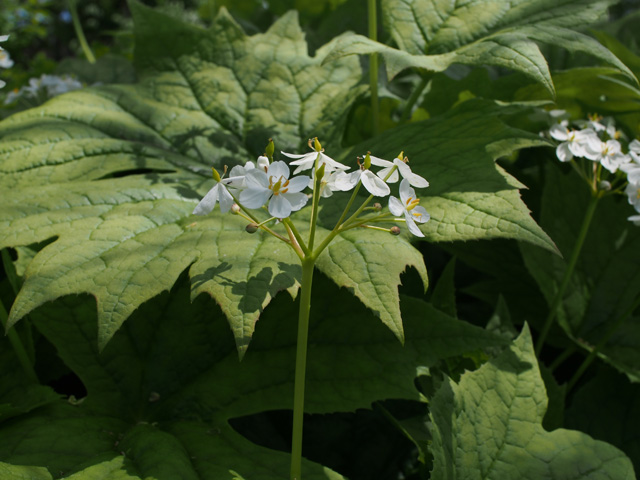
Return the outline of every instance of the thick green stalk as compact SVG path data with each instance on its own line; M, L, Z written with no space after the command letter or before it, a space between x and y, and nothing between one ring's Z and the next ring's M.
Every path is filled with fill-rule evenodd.
M565 291L572 276L589 228L600 197L597 193L593 193L588 206L568 264L558 290L552 302L549 313L546 319L536 345L536 355L539 356L547 336L564 296Z
M88 43L84 34L77 10L76 5L76 0L68 0L67 2L69 10L72 16L72 19L76 35L87 60L92 64L96 62L95 57Z
M296 354L293 415L292 446L290 480L301 480L301 468L304 404L305 379L310 306L313 275L315 263L315 258L311 256L302 260L302 274Z
M34 383L39 383L38 379L32 364L19 336L15 328L11 328L7 331L7 335L15 353L27 378ZM8 314L1 301L0 303L0 322L5 330L8 319Z
M370 83L372 130L373 136L377 135L379 127L379 114L378 91L378 58L377 53L372 53L370 56ZM368 28L369 38L372 40L377 41L377 11L376 0L368 0Z

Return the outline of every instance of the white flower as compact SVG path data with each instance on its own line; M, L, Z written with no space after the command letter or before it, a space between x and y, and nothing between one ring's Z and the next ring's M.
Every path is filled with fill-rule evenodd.
M310 178L306 176L300 176L289 179L290 171L285 162L277 161L270 164L266 173L259 168L248 171L245 176L247 188L241 192L239 201L247 208L258 208L264 205L269 201L268 211L273 217L286 218L294 211L301 209L307 202L308 198L305 194L300 192L308 186Z
M628 195L629 204L633 205L636 211L640 212L640 182L629 182L624 192Z
M628 220L632 222L636 226L640 226L640 215L636 215L628 217Z
M316 159L320 155L318 166L325 165L325 172L328 173L338 170L347 170L349 167L334 160L322 152L313 151L306 154L291 154L284 152L280 152L287 157L296 159L298 159L289 163L297 166L293 173L294 175L302 171L310 169L314 167Z
M391 196L389 200L389 209L392 214L397 217L404 215L407 226L410 232L415 235L420 237L424 237L424 235L415 223L425 223L430 220L430 215L423 207L419 206L419 199L416 197L414 189L410 186L409 180L405 178L402 181L399 188L400 200L395 197Z
M341 170L338 170L327 174L326 171L320 183L320 193L321 197L326 198L331 197L334 191L344 191L336 182L340 175L345 173ZM315 174L312 172L311 178L309 182L309 188L312 189L314 188L315 180Z
M565 162L572 160L574 156L577 157L583 157L587 154L585 148L590 137L599 140L595 131L588 129L578 131L570 129L566 126L561 124L556 124L548 131L551 137L561 142L556 149L556 155L560 161Z
M198 204L193 211L192 214L199 215L205 215L209 213L214 209L216 202L220 202L220 210L224 213L229 211L234 202L233 198L222 181L218 181L209 191Z
M616 140L607 140L605 143L596 137L589 137L585 146L585 157L591 160L598 162L598 161L608 170L614 174L620 166L631 161L631 157L622 153L620 143Z
M337 190L346 191L353 189L360 180L367 191L375 196L384 197L390 194L390 188L383 180L367 169L362 168L348 174L344 172L338 172L335 184Z
M377 172L377 175L384 180L394 166L397 166L397 168L386 181L389 183L394 183L399 180L398 171L404 179L408 179L411 185L417 188L425 188L429 186L429 182L422 177L412 172L410 168L405 161L400 158L395 158L392 162L370 155L371 161L373 165L386 167Z

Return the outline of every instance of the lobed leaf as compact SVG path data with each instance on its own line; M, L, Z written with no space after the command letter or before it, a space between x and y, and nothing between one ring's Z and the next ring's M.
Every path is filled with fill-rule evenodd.
M553 95L555 90L547 64L535 41L555 45L559 44L567 50L584 52L614 67L637 84L637 78L616 56L592 38L575 31L601 18L612 1L592 0L586 2L571 0L556 2L548 0L505 2L493 0L479 0L468 2L452 2L436 0L384 0L382 6L385 23L399 49L392 48L358 35L344 36L327 59L339 58L347 55L381 53L385 59L389 78L412 66L439 73L454 64L477 65L492 65L522 72L541 84Z
M611 445L595 440L582 432L560 429L546 433L541 424L547 405L546 393L533 350L529 329L526 325L523 331L510 348L474 372L464 373L458 385L450 379L442 385L431 402L431 416L433 423L433 446L434 464L432 479L479 479L500 478L547 479L635 479L632 464L624 454Z
M164 293L144 304L118 332L101 353L89 339L96 335L97 327L90 297L68 296L32 313L35 324L56 347L62 359L81 379L89 392L82 403L74 405L62 401L21 417L1 427L0 459L9 464L46 467L54 478L105 472L141 478L151 477L163 480L172 474L188 479L278 479L288 476L289 454L256 445L233 429L229 420L258 412L291 409L295 362L297 304L287 296L279 296L263 313L250 349L241 363L236 356L233 336L226 325L222 311L205 295L190 303L189 282L184 274L171 293ZM407 336L404 348L390 332L348 292L320 275L315 275L312 302L307 375L306 412L311 413L347 412L370 407L374 401L392 398L422 400L413 383L419 372L445 358L482 348L505 344L504 340L484 330L446 316L420 300L404 297L400 300ZM342 477L322 466L304 461L305 479L338 479Z

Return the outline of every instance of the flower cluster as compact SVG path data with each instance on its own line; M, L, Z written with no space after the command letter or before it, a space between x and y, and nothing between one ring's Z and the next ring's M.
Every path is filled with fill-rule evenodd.
M83 84L77 80L68 75L59 76L44 74L37 78L31 78L28 84L9 93L5 100L4 104L11 104L21 99L29 100L35 100L39 103L61 94L78 89L83 88Z
M560 109L549 112L553 122L548 132L544 132L559 143L556 148L556 156L562 162L572 162L578 172L587 182L594 193L625 193L628 197L629 202L640 214L640 143L637 139L627 142L624 134L616 128L614 119L591 115L588 119L571 122L565 112ZM640 225L640 215L635 215L628 218L636 225Z
M10 57L9 53L0 46L0 68L8 69L12 67L14 63ZM10 35L0 35L0 43L7 41ZM4 81L0 80L0 88L4 87L6 84Z
M315 212L320 198L332 196L334 192L352 191L352 197L334 230L335 232L357 227L374 228L396 234L400 231L396 228L389 229L377 227L371 224L393 221L405 222L410 232L419 237L424 237L417 224L428 222L430 217L426 210L420 206L414 188L424 188L430 186L427 180L411 171L407 159L402 153L391 162L368 154L357 158L358 168L349 173L349 167L326 155L318 139L309 140L310 153L301 154L281 153L292 160L288 164L283 161L273 161L274 146L271 140L264 155L259 157L255 165L251 160L243 166L233 167L227 176L226 166L222 176L213 168L215 184L195 208L193 214L204 215L212 211L218 202L223 213L230 211L247 217L252 228L247 231L253 231L270 221L283 222L289 228L293 227L287 219L292 213L301 209L311 200ZM371 196L347 219L347 215L361 185ZM389 197L388 212L383 212L379 204L368 208L369 202L375 197ZM266 210L272 217L260 223L248 210L260 208ZM399 188L399 198L392 196L389 184L397 183L402 177ZM374 173L371 166L382 167ZM297 175L310 170L310 175ZM305 189L310 189L310 194L305 193ZM290 167L295 167L292 174Z

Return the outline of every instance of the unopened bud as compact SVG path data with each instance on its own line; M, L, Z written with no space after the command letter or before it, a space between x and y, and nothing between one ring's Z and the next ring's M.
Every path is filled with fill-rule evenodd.
M366 170L370 169L371 165L370 151L369 153L368 151L364 159L364 169Z
M404 153L405 152L401 151L396 158L400 159L398 160L403 160L404 162Z
M212 174L215 181L216 179L216 182L220 182L221 181L221 177L220 175L214 167L212 167Z
M252 222L245 227L245 230L249 233L255 233L258 229L259 228L257 224L253 222Z
M603 180L599 182L598 189L600 190L607 191L611 190L611 184L609 181Z
M373 207L375 211L380 211L382 210L382 206L381 204L376 202L376 203L373 204Z
M397 226L393 226L392 228L391 226L390 232L394 235L398 236L401 232L400 228Z
M239 205L236 203L234 203L231 207L231 209L230 209L233 214L236 214L240 213L241 209Z
M314 141L313 145L313 149L317 152L321 152L322 150L322 146L319 141L317 137L314 137L313 141Z
M257 166L266 172L268 168L269 164L269 159L265 156L259 156L257 160Z
M315 176L317 182L320 182L324 176L325 172L325 164L323 163L317 170Z
M267 156L269 158L273 158L273 156L275 148L273 140L270 138L268 143L265 149L265 156Z

